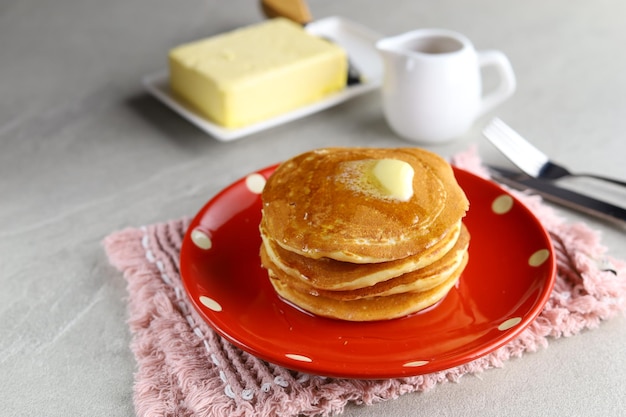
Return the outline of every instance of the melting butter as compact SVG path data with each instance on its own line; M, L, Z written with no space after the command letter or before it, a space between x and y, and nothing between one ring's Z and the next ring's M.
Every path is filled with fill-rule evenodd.
M372 174L379 183L384 192L390 197L402 201L408 201L413 195L413 184L414 170L407 162L395 159L382 159L376 161L372 169Z
M342 162L337 179L344 184L350 189L373 196L377 198L401 201L408 201L413 195L413 183L414 171L410 164L400 160L392 159L368 159L364 160L359 160Z

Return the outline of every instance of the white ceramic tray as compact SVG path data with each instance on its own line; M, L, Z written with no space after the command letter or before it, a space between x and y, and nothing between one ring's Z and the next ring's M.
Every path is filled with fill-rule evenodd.
M220 141L228 141L236 139L282 124L304 117L336 105L354 97L373 90L379 87L382 81L383 67L382 61L375 47L375 42L382 36L365 27L340 17L328 17L307 24L306 30L311 33L331 40L342 46L347 52L350 60L362 75L362 83L350 86L319 101L255 124L240 128L225 128L210 121L177 97L170 91L168 72L162 71L144 77L143 83L148 92L195 125Z

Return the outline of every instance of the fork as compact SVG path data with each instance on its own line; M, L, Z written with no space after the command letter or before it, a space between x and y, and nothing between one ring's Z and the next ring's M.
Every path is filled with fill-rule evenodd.
M495 118L484 128L483 133L495 147L499 149L506 157L525 173L532 177L543 179L553 180L564 177L585 177L597 179L620 185L626 187L625 181L589 173L575 173L570 171L566 168L550 160L550 158L530 143L505 123L498 118Z

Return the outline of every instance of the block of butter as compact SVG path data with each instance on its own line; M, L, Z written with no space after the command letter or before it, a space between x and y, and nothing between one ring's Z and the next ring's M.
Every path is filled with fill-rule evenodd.
M340 46L307 33L300 25L283 18L276 18L255 25L176 47L169 52L170 86L174 93L190 104L212 121L224 127L237 128L265 120L316 101L332 93L345 88L348 70L346 53Z

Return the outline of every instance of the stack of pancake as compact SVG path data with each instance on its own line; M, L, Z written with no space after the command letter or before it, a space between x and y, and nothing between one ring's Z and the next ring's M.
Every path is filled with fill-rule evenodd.
M320 316L353 321L368 321L398 318L427 308L441 300L456 283L468 261L469 234L462 221L469 205L467 198L457 183L450 165L436 154L417 148L326 148L303 153L281 164L268 180L262 193L263 213L260 229L262 238L261 253L262 264L268 271L271 283L281 297L301 309ZM412 169L411 176L397 179L408 183L411 194L400 198L389 191L380 180L397 180L393 178L380 178L373 174L372 167L382 160L392 161L404 168Z

